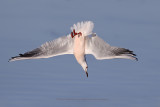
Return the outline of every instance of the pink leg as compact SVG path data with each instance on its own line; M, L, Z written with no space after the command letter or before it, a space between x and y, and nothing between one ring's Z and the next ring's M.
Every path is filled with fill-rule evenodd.
M73 32L71 32L71 36L73 39L74 35L73 37Z

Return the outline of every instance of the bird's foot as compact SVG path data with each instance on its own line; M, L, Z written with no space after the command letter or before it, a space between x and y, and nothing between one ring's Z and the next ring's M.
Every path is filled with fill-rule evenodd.
M78 37L82 36L82 33L80 31L78 34Z

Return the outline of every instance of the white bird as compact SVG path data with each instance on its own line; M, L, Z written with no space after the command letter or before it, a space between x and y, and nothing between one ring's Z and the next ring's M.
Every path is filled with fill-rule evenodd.
M92 21L86 21L84 22L79 22L71 27L72 32L66 36L64 36L54 40L41 45L40 47L33 50L25 53L23 54L19 54L19 56L12 57L9 61L23 60L26 59L32 59L47 58L56 56L60 55L69 54L74 54L75 57L77 61L82 67L86 74L88 78L88 73L87 71L88 67L86 61L85 55L88 54L92 54L96 59L101 60L106 59L121 58L128 59L139 60L134 56L136 56L133 52L133 51L128 50L128 49L116 47L111 46L108 44L103 40L96 35L97 34L92 32L94 25ZM91 36L91 37L89 36L90 34Z

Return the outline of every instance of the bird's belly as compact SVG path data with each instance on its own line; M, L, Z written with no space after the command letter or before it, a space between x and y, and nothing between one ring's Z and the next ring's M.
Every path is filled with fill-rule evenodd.
M80 61L84 60L85 48L85 41L84 37L80 37L76 36L74 42L74 55L78 62L80 63Z

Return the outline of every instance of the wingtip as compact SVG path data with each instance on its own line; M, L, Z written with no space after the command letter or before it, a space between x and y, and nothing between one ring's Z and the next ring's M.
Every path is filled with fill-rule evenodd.
M138 61L138 58L135 57L135 60Z
M14 58L15 57L11 57L8 61L8 62L12 62Z
M17 60L20 56L21 58L22 54L19 54L19 56L12 57L7 61L10 62Z
M135 61L138 61L138 58L136 56L138 55L134 54L135 55L131 57L133 57Z
M12 57L7 61L10 62L11 62L14 57Z
M9 59L8 62L12 62L10 60L12 59Z

